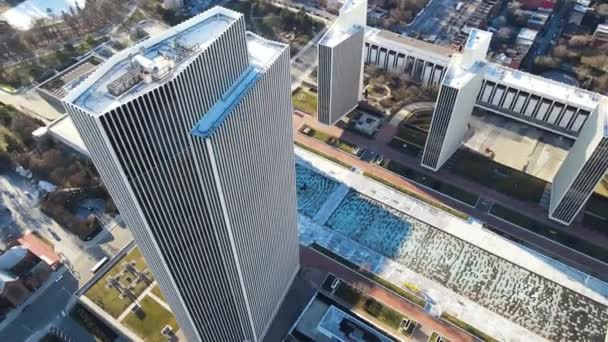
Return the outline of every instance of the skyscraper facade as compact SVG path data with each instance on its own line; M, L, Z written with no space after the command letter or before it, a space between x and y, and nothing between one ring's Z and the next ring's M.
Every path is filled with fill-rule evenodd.
M606 174L608 169L608 100L602 99L595 111L591 114L582 128L575 143L568 153L566 158L555 176L552 184L549 217L563 224L569 225L584 206L598 184Z
M259 341L263 338L299 267L289 65L289 51L287 46L247 33L242 15L219 7L215 7L156 36L148 39L112 57L65 99L65 103L107 187L142 251L182 329L189 341Z
M318 43L318 106L317 110L319 122L329 125L333 125L345 115L357 107L362 95L363 75L363 55L367 8L367 0L347 0L341 8L339 16Z
M467 126L475 104L475 100L482 83L481 71L483 67L483 62L491 40L491 33L474 29L470 34L463 54L455 54L440 85L438 97L424 149L421 163L423 167L436 171L447 161L460 146L467 130Z

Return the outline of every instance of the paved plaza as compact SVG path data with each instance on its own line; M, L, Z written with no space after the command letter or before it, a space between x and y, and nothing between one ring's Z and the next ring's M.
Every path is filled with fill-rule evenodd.
M500 340L516 339L530 341L546 339L557 340L585 340L603 338L606 333L605 323L608 319L606 284L596 282L593 289L587 286L568 269L559 267L545 258L483 229L477 221L466 222L372 181L358 173L343 168L306 151L298 149L298 189L315 188L314 200L300 193L300 231L302 244L317 243L333 250L358 264L363 265L400 286L406 281L421 287L436 304L432 310L436 313L447 311ZM322 208L336 208L331 215L316 215ZM339 190L345 185L352 189L346 194ZM320 221L319 216L326 217L325 223Z

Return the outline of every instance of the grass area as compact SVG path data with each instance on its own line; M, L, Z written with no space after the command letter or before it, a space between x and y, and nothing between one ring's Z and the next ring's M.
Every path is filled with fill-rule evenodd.
M432 189L467 204L474 207L478 201L478 195L471 193L460 188L439 180L435 178L400 164L393 161L389 161L391 162L387 165L387 169L407 179Z
M486 157L461 148L456 152L452 158L453 164L453 172L463 177L514 198L523 201L539 202L542 195L544 193L547 182L522 172L500 164Z
M445 341L447 342L450 341L450 340L446 338L439 335L438 333L434 332L433 332L430 337L428 341L431 342L437 342L440 337Z
M295 145L301 148L305 149L322 157L342 166L348 169L352 168L352 165L348 163L342 161L338 159L319 151L311 147L305 145L299 142L295 141Z
M109 277L115 277L122 269L125 264L135 260L135 268L139 270L148 270L148 267L139 249L134 248L118 262L84 294L91 300L114 318L118 317L132 302L129 298L120 298L118 290L107 286ZM133 291L135 296L139 296L148 286L143 282L141 282L135 286Z
M320 245L312 243L311 248L325 255L343 265L351 269L397 294L422 308L426 307L426 301L413 293L399 287L379 276L371 272L365 270L361 270L359 266L356 264L334 252Z
M608 197L608 175L602 179L595 189L595 192L600 195L604 197Z
M427 197L394 184L382 178L368 172L364 172L364 176L365 176L392 188L405 194L435 207L461 219L465 221L469 219L469 215L459 211Z
M167 302L166 299L163 294L158 285L156 285L152 288L151 292L157 297L162 300L166 303Z
M583 240L573 235L561 232L549 226L501 205L495 203L490 210L489 213L495 216L538 234L552 240L576 250L582 253L602 261L608 262L608 248L599 246Z
M5 84L0 84L0 90L5 91L5 92L13 94L17 92L17 88L16 90L13 86Z
M116 340L118 336L108 325L92 313L85 307L81 304L77 303L74 307L70 313L70 317L76 322L82 326L90 333L94 336L96 341L107 342L112 342Z
M304 134L310 137L318 140L352 155L357 156L358 149L357 145L350 143L339 138L323 132L314 129L310 127L305 125L299 130ZM306 131L306 133L303 132Z
M300 88L295 91L292 96L292 100L294 109L296 109L306 113L313 114L313 115L317 113L317 96L306 90Z
M167 341L167 338L161 334L161 330L167 325L171 326L175 333L179 328L175 318L171 312L166 309L155 300L149 296L145 296L139 304L143 313L143 317L138 317L137 313L131 312L126 316L122 322L126 326L145 341L159 342L163 342Z
M443 319L456 326L476 337L485 342L499 342L499 340L487 334L465 322L456 317L449 314L445 312L443 312L440 317Z
M396 311L390 308L385 306L377 301L364 295L360 292L344 282L342 281L334 293L335 296L351 306L353 311L363 311L372 317L385 324L394 330L398 330L400 322L404 317Z

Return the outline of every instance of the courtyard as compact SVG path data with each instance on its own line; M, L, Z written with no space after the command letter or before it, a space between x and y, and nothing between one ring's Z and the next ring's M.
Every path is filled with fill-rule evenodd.
M298 188L307 188L313 184L333 184L319 188L312 203L309 192L298 191L299 203L306 203L306 212L301 210L300 227L301 243L306 244L315 242L377 273L395 273L385 263L390 261L485 308L539 336L553 340L592 340L605 337L606 331L605 323L608 319L608 309L603 304L544 277L476 245L404 213L352 189L346 195L324 223L310 221L316 214L323 198L330 199L339 182L316 172L314 168L300 161L300 168L307 166L308 172L299 171L297 175ZM498 327L509 335L518 329L497 317L492 327L486 327L491 320L487 317L484 322L468 322L497 337L505 336L495 332ZM547 269L552 275L556 269ZM468 320L477 320L469 314ZM319 177L329 179L324 182Z

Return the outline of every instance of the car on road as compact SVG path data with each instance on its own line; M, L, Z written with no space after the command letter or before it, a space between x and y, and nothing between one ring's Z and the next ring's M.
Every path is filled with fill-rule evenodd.
M56 282L60 281L63 277L63 274L58 275L55 279L55 283Z
M21 311L24 312L26 312L30 307L29 303L28 305L25 305Z

